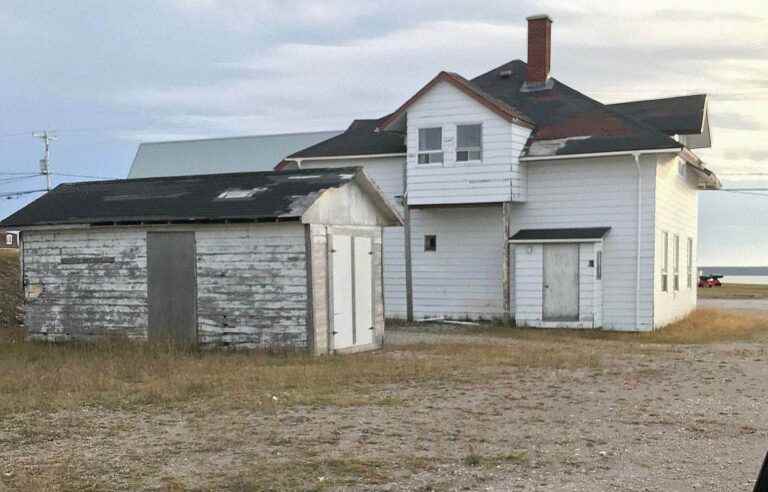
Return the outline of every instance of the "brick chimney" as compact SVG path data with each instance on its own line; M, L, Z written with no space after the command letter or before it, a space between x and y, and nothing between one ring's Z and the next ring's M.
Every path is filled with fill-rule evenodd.
M551 29L552 19L547 15L535 15L527 18L528 24L528 53L526 85L531 88L545 84L548 78L550 70L551 50Z

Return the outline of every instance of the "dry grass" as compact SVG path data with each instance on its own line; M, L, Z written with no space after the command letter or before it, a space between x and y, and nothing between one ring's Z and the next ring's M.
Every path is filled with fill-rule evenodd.
M725 283L721 287L705 288L698 288L698 297L703 298L736 299L764 299L768 298L768 285L748 284L737 284Z
M639 333L595 330L521 328L493 325L470 329L450 327L453 333L459 333L483 336L495 336L518 339L522 341L560 343L572 347L587 347L593 344L593 350L598 350L599 341L650 344L704 344L725 342L761 340L768 338L768 316L754 312L725 311L712 309L698 309L685 318L656 331ZM633 348L633 344L626 344L627 348Z
M0 338L0 415L36 410L51 411L91 406L113 409L132 409L138 407L193 408L195 403L207 403L223 409L242 408L271 410L285 405L353 405L377 403L387 406L398 405L397 401L377 396L375 389L381 385L441 378L467 379L489 367L501 366L570 368L575 367L597 367L600 362L597 351L588 347L572 350L553 351L546 346L463 344L392 346L383 351L346 356L313 357L299 353L272 354L240 351L182 351L173 348L117 341L88 344L49 344L25 342L19 332Z

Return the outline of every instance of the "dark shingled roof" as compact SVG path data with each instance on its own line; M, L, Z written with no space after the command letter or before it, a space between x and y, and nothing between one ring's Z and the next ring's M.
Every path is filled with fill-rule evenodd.
M514 235L510 239L514 241L542 241L602 239L610 230L610 227L593 227L589 228L566 228L544 229L524 229L520 230Z
M395 132L375 131L379 123L379 119L366 119L364 120L354 120L348 129L341 134L290 155L288 159L308 157L323 157L384 154L400 153L405 154L406 150L404 135Z
M612 108L655 127L669 135L699 134L702 130L705 115L706 99L705 94L636 101L607 105Z
M637 150L680 149L681 145L657 129L590 98L553 78L551 88L527 92L523 88L527 71L527 64L519 60L514 60L472 79L472 83L482 90L520 110L534 121L536 126L523 152L524 157L583 154ZM507 76L501 77L503 71Z
M250 220L299 219L322 190L341 186L355 179L358 168L304 170L287 172L262 172L153 178L62 184L1 222L1 227L20 227L40 225L131 223L150 222L219 222L225 220ZM235 199L220 199L220 195L227 190L251 190L257 189L251 198Z
M679 124L690 127L693 120L691 110L699 103L696 99L674 98L660 117L652 110L661 106L644 101L629 103L640 106L605 105L588 97L553 78L549 89L530 91L523 90L528 65L520 60L514 60L491 70L471 80L461 79L473 92L493 101L498 101L513 109L535 124L535 128L523 152L522 157L540 157L640 150L679 149L683 146L665 134ZM378 120L356 120L349 129L340 135L293 154L290 158L324 157L348 155L368 155L406 152L405 142L400 134L375 130L379 123L389 121L389 116Z

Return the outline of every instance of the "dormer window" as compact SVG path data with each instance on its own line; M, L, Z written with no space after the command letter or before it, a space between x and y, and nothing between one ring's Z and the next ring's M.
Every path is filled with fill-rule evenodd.
M425 128L419 129L418 136L418 164L443 163L442 138L442 127L436 127L434 128Z
M456 162L478 161L482 160L482 125L478 124L471 124L467 125L457 125L457 132Z

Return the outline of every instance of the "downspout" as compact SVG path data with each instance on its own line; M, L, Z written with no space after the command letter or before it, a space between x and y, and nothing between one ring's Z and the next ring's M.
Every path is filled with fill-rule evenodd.
M636 277L635 300L635 330L640 329L640 287L641 283L640 279L641 269L641 235L642 229L641 225L642 215L641 211L642 201L642 178L639 152L632 152L637 171L637 218L636 241L636 265L635 269Z

